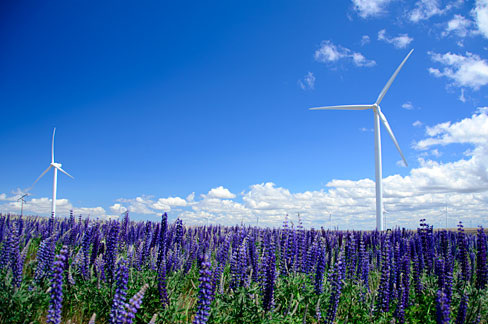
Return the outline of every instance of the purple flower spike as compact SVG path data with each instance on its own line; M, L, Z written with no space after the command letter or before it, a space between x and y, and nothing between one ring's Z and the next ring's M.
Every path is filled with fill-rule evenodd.
M212 298L212 294L211 273L210 269L211 265L209 261L207 256L205 256L203 262L201 263L200 276L199 296L198 297L197 311L193 323L196 324L203 324L207 323L210 312L210 306Z
M130 300L128 304L126 304L126 309L124 312L121 323L124 324L132 324L136 314L138 310L141 306L143 297L144 297L145 291L149 288L148 284L145 284Z
M450 320L450 311L449 306L450 308L449 302L443 290L439 290L437 293L437 299L436 297L437 307L437 324L449 324Z
M275 254L275 246L273 242L270 242L265 251L266 255L266 261L264 272L264 286L263 307L265 311L269 311L273 307L274 301L274 291L276 275L275 274L276 263Z
M62 251L61 249L60 254L56 255L56 259L53 265L53 269L51 283L51 296L48 313L47 319L47 323L54 324L61 324L61 315L63 296L62 288L63 280L63 275L67 252L67 246L63 246Z
M478 244L477 257L476 281L476 287L481 290L487 286L488 282L488 276L487 253L487 240L486 235L484 232L483 227L478 228L477 240Z
M110 323L115 324L122 322L122 314L124 310L126 299L127 292L128 272L127 263L123 258L117 263L116 276L116 286L110 317Z

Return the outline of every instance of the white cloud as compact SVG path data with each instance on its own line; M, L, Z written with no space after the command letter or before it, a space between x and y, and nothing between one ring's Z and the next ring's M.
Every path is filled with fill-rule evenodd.
M127 208L122 206L120 203L115 203L114 205L110 206L110 210L114 213L119 215L127 211Z
M361 45L363 46L369 43L370 43L370 37L367 35L363 35L361 39Z
M351 60L356 66L363 67L369 67L373 66L377 63L373 60L366 59L361 53L351 51L350 49L334 44L331 41L327 40L322 42L320 48L315 52L314 57L316 61L323 63L334 63L340 60L344 59Z
M211 189L205 196L209 198L224 199L232 199L236 197L236 195L232 193L226 188L222 187L224 186L219 186L219 187Z
M106 210L102 207L79 207L75 206L67 199L56 199L56 216L63 217L69 216L71 210L76 215L81 214L85 216L89 216L92 218L104 218L106 215ZM23 210L24 214L31 214L47 216L51 215L52 199L45 197L38 198L26 199L26 200L23 206ZM2 200L9 201L0 205L0 211L3 213L9 213L20 214L21 205L21 201L17 200L19 196L15 195L10 197L4 194L0 194L0 196L6 198Z
M485 0L477 0L475 8L473 9L473 13L479 32L486 38L488 38L488 2Z
M454 7L458 6L460 4L457 2L451 2L444 5L438 0L419 0L416 4L414 9L408 13L408 17L410 21L416 23L423 20L427 20L434 16L443 15Z
M304 76L303 80L298 80L298 84L302 90L312 90L314 89L315 81L315 77L312 72L308 72L307 75Z
M412 124L414 127L420 127L424 124L420 121L418 120L416 121Z
M464 93L464 89L461 89L461 93L459 97L459 100L464 103L466 102L465 94Z
M359 130L362 132L372 132L375 130L371 128L361 127Z
M386 6L392 1L390 0L352 0L354 10L357 11L358 15L363 18L378 16L385 13Z
M455 34L460 37L465 37L470 31L471 26L472 27L473 23L471 20L467 19L464 16L457 14L447 23L445 30L442 32L442 36L446 36L450 34Z
M397 166L402 167L407 167L407 166L403 160L398 160L396 163Z
M385 207L389 212L386 216L387 227L401 226L416 227L420 218L427 218L427 221L435 226L445 226L444 210L447 202L450 217L448 225L454 227L457 220L461 219L469 226L488 225L488 107L479 109L469 117L456 122L446 122L427 127L424 138L416 142L414 146L422 157L418 159L418 166L413 168L405 175L386 175L383 182ZM328 182L323 189L298 192L293 192L288 189L269 182L252 185L238 197L222 186L212 189L195 201L194 193L185 199L178 197L161 197L157 199L145 195L131 199L120 199L109 208L113 214L120 214L128 209L132 213L159 215L158 203L173 207L171 217L180 217L188 224L217 223L231 225L241 223L254 224L259 220L259 225L280 227L287 213L293 221L298 212L307 227L328 227L329 212L332 216L332 225L340 228L371 229L375 226L375 181L367 178L358 180L334 179ZM462 148L464 155L458 160L447 162L432 160L442 155L441 148L453 144L469 145L469 150ZM50 211L50 201L47 197L29 200L25 206L27 212L43 213L48 215ZM10 201L11 196L1 194L0 212L17 212L21 209L18 201ZM75 213L91 214L91 218L106 215L102 207L86 208L74 208ZM67 199L60 199L57 204L60 214L68 215L72 205ZM417 121L413 124L418 127L423 124Z
M432 52L428 52L432 60L445 66L442 71L434 67L429 68L429 72L436 77L446 77L454 82L451 84L461 87L469 87L477 90L482 86L488 84L488 62L477 55L467 52L465 56L451 53L440 54Z
M390 44L391 44L396 48L406 48L413 40L413 38L409 37L408 34L401 34L395 37L390 37L386 35L386 31L387 30L383 29L378 32L378 40L384 41Z
M401 107L407 110L411 110L415 108L414 107L412 103L410 102L405 102Z
M469 118L467 118L455 123L447 122L426 128L426 134L428 137L416 143L415 148L420 150L424 150L436 145L444 146L450 144L456 143L467 144L473 144L482 146L488 144L488 107L479 108L479 110Z

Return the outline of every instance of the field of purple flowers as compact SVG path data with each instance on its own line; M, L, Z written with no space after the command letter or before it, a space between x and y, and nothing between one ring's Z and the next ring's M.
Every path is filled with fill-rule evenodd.
M487 237L482 228L472 234L466 234L460 222L457 231L436 231L422 220L417 231L397 229L387 232L335 231L304 229L298 217L295 227L287 218L279 229L238 226L185 226L181 220L169 225L165 213L160 222L132 222L127 214L119 221L95 221L86 219L27 217L0 215L0 323L488 323L488 298Z

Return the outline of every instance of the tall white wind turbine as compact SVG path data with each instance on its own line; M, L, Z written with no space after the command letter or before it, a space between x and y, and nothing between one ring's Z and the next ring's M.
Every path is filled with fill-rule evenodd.
M53 192L52 203L52 216L53 218L57 215L55 215L56 211L56 204L57 182L57 172L58 170L70 177L74 179L73 177L61 168L62 164L58 163L55 162L54 157L54 145L55 131L55 127L53 131L52 142L52 158L51 162L49 166L37 179L28 190L32 189L35 184L52 168L54 168Z
M382 178L381 144L380 131L380 119L393 141L406 166L407 164L406 160L401 150L389 124L385 116L381 111L380 104L383 98L401 69L413 51L413 48L401 63L383 88L374 104L358 105L345 105L310 108L310 110L363 110L372 109L374 113L374 124L375 146L375 167L376 189L376 226L377 230L384 231L383 214L383 201Z

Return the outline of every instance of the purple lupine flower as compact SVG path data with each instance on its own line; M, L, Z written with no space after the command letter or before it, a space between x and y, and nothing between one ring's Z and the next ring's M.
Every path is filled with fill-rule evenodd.
M275 247L274 243L270 240L269 245L266 245L265 249L266 257L266 261L264 273L263 292L263 307L266 312L272 309L274 304L274 291L276 275L275 274L276 263L275 252Z
M398 303L394 315L396 319L395 323L397 323L401 324L405 323L405 311L406 301L405 297L406 287L404 287L402 283L399 289L398 296ZM404 278L403 273L401 273L400 277L400 282L403 283L404 282Z
M287 254L288 234L289 236L288 229L288 216L286 213L285 218L283 224L283 228L281 233L281 237L279 253L280 257L280 276L283 276L287 274L289 269L287 269L287 260L286 256Z
M166 261L164 256L159 266L158 271L158 289L160 300L160 301L162 308L166 308L164 307L169 303L168 299L166 281Z
M41 242L37 252L37 260L38 262L35 273L34 280L38 283L45 277L50 273L51 267L54 260L55 248L55 242L53 237L49 237L42 241Z
M487 242L486 235L482 227L478 228L477 241L477 256L476 279L476 287L481 290L487 286L488 282L488 276L487 253Z
M387 235L384 240L382 251L381 276L378 299L378 312L389 312L390 296L390 270L391 254L390 237L391 236Z
M230 272L231 270L232 277L230 285L233 290L237 288L245 285L246 274L247 266L246 243L246 239L244 239L240 246L233 251L230 267Z
M119 324L122 320L122 314L125 307L127 291L128 275L127 261L121 258L117 264L116 273L116 286L110 316L110 323L115 324Z
M90 265L92 265L95 263L95 259L97 258L99 250L100 242L99 227L98 223L93 229L92 236L93 243L90 258Z
M0 256L0 270L4 269L8 269L9 266L11 261L11 256L13 248L14 234L11 229L7 227L7 237L3 244Z
M248 244L249 258L252 271L252 278L251 278L253 282L258 282L258 260L255 239L253 236L249 236Z
M411 241L412 254L413 262L413 277L415 288L416 295L419 296L422 294L423 286L421 282L421 274L422 276L421 267L421 254L418 250L419 245L415 243L418 241L414 239L414 241Z
M20 253L19 246L20 240L16 226L15 222L10 229L11 235L11 243L10 266L12 270L13 278L12 283L13 287L20 287L22 279L23 263Z
M456 319L456 324L463 324L465 323L466 315L468 307L468 299L469 301L468 295L464 293L465 294L462 294L461 300Z
M330 299L329 306L326 319L326 323L333 323L336 315L337 309L341 295L343 285L343 281L345 278L345 267L343 254L339 253L338 257L335 264L331 279L332 291Z
M175 234L174 243L176 246L180 246L182 242L183 238L183 224L182 220L178 218L176 221L176 225Z
M459 252L459 262L461 266L461 271L459 275L460 280L469 281L470 277L471 268L469 260L468 243L467 238L464 232L463 226L461 220L458 225L458 243L460 251Z
M200 280L199 291L197 306L197 311L193 321L194 324L203 324L207 323L210 313L210 307L212 299L212 291L210 263L207 256L205 254L203 261L201 264L200 275L199 282Z
M119 231L119 221L114 221L111 225L109 231L106 244L107 244L107 249L103 256L104 262L104 267L105 275L110 284L113 284L115 264L117 256L118 235Z
M318 258L317 261L315 276L315 280L314 285L316 294L319 295L322 293L323 280L325 269L325 251L323 247L319 244Z
M304 266L306 248L305 239L305 232L300 215L299 213L298 216L297 237L297 267L300 272L303 272Z
M85 280L90 278L89 277L89 270L88 272L89 264L89 251L91 243L92 233L92 228L89 228L88 230L84 232L82 239L81 245L81 249L83 253L83 259L81 265L81 272L82 276Z
M157 267L159 270L162 261L165 256L166 249L167 245L167 214L166 212L162 214L161 226L160 228L159 241L158 254L157 263Z
M146 284L130 299L129 303L126 303L125 311L123 312L121 324L132 324L133 321L138 310L141 306L143 297L144 297L145 291L149 288L148 284Z
M446 295L442 289L441 289L437 291L436 304L437 314L436 321L437 319L437 324L449 324L450 320L450 307L448 299L447 300Z
M345 257L346 275L347 279L349 279L353 277L355 270L356 261L355 258L355 241L353 236L349 233L348 232L346 236L345 253Z
M60 252L60 254L56 255L56 259L53 264L53 268L51 280L51 296L48 313L47 319L46 323L57 324L61 324L61 315L63 296L62 286L63 284L63 275L66 258L68 251L66 246L63 246Z

